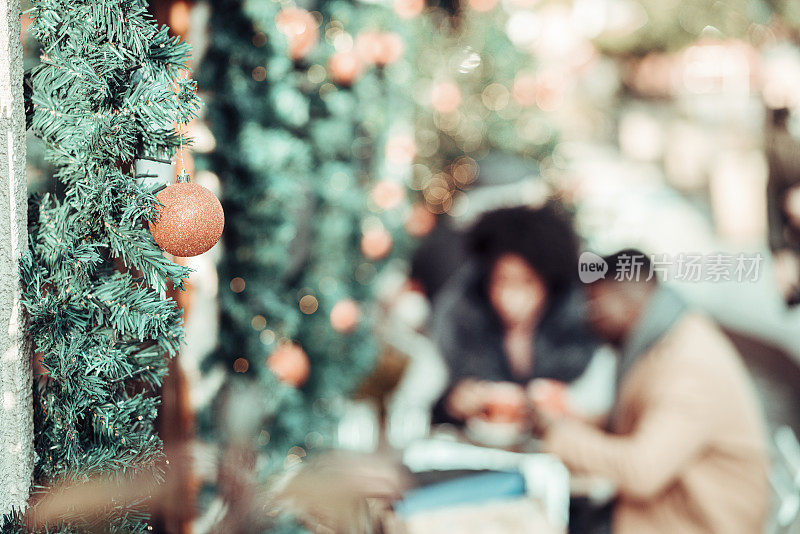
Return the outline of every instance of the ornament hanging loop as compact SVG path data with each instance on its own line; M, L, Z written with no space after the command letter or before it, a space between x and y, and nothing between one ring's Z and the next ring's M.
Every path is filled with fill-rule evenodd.
M178 129L179 143L177 154L178 161L176 162L180 164L181 169L180 173L176 176L176 183L188 183L191 181L190 176L188 172L184 166L183 153L183 134L179 123Z

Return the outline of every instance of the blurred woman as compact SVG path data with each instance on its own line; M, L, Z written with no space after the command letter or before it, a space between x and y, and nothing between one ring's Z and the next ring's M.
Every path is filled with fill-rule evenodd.
M436 420L463 421L485 413L496 384L503 383L502 394L510 404L525 403L524 387L534 378L547 378L564 382L573 381L584 372L598 345L585 324L583 297L576 287L578 259L578 239L568 220L555 204L548 204L540 208L516 207L486 213L468 234L467 240L471 258L442 290L434 304L434 335L450 371L450 386L437 407Z

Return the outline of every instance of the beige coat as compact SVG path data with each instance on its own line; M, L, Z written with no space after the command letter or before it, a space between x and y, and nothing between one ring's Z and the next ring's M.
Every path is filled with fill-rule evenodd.
M575 472L605 477L618 485L619 497L614 516L614 534L706 534L758 534L762 533L768 506L768 465L762 415L747 373L736 351L721 331L707 319L697 314L687 314L658 342L638 359L621 383L615 421L615 434L610 434L576 421L559 421L551 427L544 439L546 448L560 457Z

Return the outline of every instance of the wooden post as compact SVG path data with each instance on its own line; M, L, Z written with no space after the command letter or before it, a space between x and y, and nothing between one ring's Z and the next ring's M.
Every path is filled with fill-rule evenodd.
M27 203L25 125L23 90L23 53L21 41L20 0L0 0L0 438L0 514L24 509L29 493L33 468L33 432L31 355L25 342L19 269L20 257L27 247Z

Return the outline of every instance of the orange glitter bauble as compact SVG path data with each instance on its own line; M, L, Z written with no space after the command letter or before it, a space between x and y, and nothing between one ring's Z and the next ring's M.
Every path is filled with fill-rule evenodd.
M156 199L162 206L157 206L158 216L149 223L150 231L156 243L165 251L178 257L190 257L204 253L214 246L221 237L224 225L224 212L218 199L211 191L197 184L186 181L180 181L167 187L157 194Z
M269 368L276 376L278 380L294 387L299 387L303 385L308 378L310 373L310 363L307 354L298 344L291 342L284 342L278 346L275 350L268 358L266 363Z

